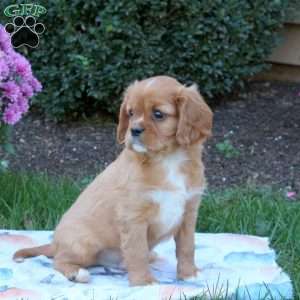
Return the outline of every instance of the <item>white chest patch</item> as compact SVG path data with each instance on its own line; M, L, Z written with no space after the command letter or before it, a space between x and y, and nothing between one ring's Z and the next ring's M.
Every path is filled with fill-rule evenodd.
M181 222L184 213L186 202L189 200L195 195L202 195L203 189L201 188L192 190L188 190L186 184L186 179L184 174L179 170L182 164L187 158L184 152L176 152L168 157L163 161L163 165L167 176L167 181L174 189L170 190L164 189L152 191L151 196L152 200L160 205L160 211L159 215L155 221L161 225L162 235L169 232L171 230Z

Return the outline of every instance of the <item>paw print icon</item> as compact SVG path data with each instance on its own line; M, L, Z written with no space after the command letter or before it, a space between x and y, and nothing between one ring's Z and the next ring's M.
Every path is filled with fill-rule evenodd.
M24 45L29 47L34 48L38 47L39 43L40 36L45 30L45 26L41 23L37 23L35 18L32 16L28 16L25 18L18 16L14 18L12 23L7 23L5 27L6 31L11 34L11 41L14 48L18 48Z

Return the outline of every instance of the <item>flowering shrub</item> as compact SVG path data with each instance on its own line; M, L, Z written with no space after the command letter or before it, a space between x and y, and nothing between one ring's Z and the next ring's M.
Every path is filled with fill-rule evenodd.
M25 57L15 51L14 50L11 44L10 35L5 31L4 27L0 24L0 145L6 149L10 148L7 144L7 134L9 126L16 124L29 109L29 100L33 95L42 90L42 84L33 76L30 64ZM0 159L0 169L3 164L7 165Z
M29 109L29 99L36 93L42 89L41 83L33 76L30 63L20 54L14 51L11 45L9 34L5 31L4 27L0 24L0 121L6 124L13 125L18 122L21 118Z

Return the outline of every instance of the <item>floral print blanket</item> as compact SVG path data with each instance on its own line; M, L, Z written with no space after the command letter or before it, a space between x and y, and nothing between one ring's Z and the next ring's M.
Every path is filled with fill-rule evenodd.
M99 266L90 268L92 279L90 283L85 284L70 282L54 269L52 260L42 256L27 259L22 263L15 263L12 259L13 252L24 247L29 247L51 242L53 232L47 231L26 231L0 230L0 299L47 300L106 300L110 299L139 300L187 299L197 295L205 295L209 298L225 296L231 296L235 299L262 299L268 295L272 294L272 299L292 299L293 289L289 278L276 263L276 254L269 246L269 238L232 234L195 234L196 246L196 263L201 270L196 278L186 281L180 281L176 279L176 269L175 246L173 239L162 243L155 249L159 257L151 266L152 271L158 280L159 284L141 287L129 287L126 272L122 269L108 268Z

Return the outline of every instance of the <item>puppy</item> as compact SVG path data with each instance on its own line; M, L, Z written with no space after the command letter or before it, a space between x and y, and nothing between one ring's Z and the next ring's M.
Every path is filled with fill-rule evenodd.
M89 273L87 267L98 264L108 265L122 262L128 271L130 285L144 285L156 282L149 269L150 251L162 240L173 237L176 243L177 275L180 280L197 275L197 268L194 262L194 232L201 195L205 187L204 167L202 161L203 142L211 135L212 123L212 113L195 86L185 87L176 80L167 76L159 76L132 83L126 90L120 110L117 138L120 143L125 143L125 147L117 159L111 164L84 190L76 201L63 216L56 229L52 243L38 247L19 250L14 255L15 261L20 262L26 257L44 255L54 258L54 267L69 279L79 282L89 282Z

